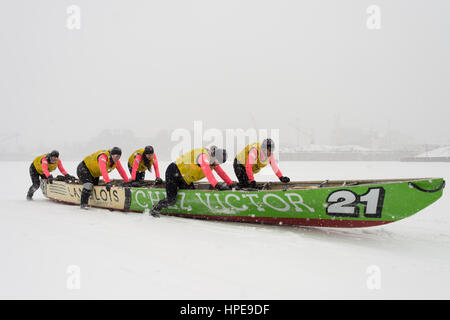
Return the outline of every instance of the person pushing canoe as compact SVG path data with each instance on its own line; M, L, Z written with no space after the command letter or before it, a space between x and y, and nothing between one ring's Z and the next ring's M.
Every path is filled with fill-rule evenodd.
M60 159L59 158L59 152L56 150L54 150L49 153L36 157L30 166L29 170L31 179L32 181L32 185L29 189L27 195L27 200L32 200L33 195L36 190L40 188L40 179L47 179L48 183L52 184L54 177L49 173L58 168L60 172L64 175L66 181L75 180L75 177L68 174L64 168Z
M178 189L194 189L193 182L198 181L206 177L214 190L230 190L234 183L219 165L226 162L227 156L226 150L213 146L210 148L202 148L194 149L180 156L176 161L171 163L168 167L165 174L166 182L166 191L167 197L158 202L151 210L151 215L158 218L160 211L176 203L176 198L178 193ZM225 182L218 182L211 171L215 170L217 173Z
M239 182L239 186L244 188L248 187L255 188L257 187L256 182L253 175L259 172L259 171L270 163L273 171L282 183L286 183L290 182L290 179L282 174L272 153L275 147L275 145L272 139L268 138L269 139L264 139L262 143L253 143L248 145L235 157L233 165L234 170Z
M131 182L139 182L144 180L146 171L147 170L151 172L153 166L155 170L155 185L158 185L164 183L160 177L158 161L152 146L147 146L144 148L134 151L128 160L128 166L131 176Z
M117 169L119 173L125 182L128 183L129 181L128 177L119 160L123 151L118 147L114 147L110 150L100 150L84 158L84 160L77 166L77 174L83 186L81 198L80 208L87 209L89 198L93 189L93 186L99 184L99 177L102 176L105 183L107 191L110 191L112 185L108 173L115 169Z

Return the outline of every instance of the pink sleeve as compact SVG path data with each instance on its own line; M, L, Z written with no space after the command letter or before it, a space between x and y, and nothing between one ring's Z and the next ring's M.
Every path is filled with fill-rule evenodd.
M63 166L61 161L59 159L58 164L58 168L59 170L64 176L68 174L67 173Z
M131 178L131 179L133 182L136 178L136 173L140 163L141 160L142 162L142 156L141 158L140 154L137 154L133 163Z
M154 154L153 157L154 161L153 159L153 165L155 169L155 176L156 178L160 178L160 175L158 162L156 156L156 154Z
M254 181L253 170L252 166L257 158L257 150L258 149L254 148L250 150L246 163L246 171L249 181Z
M221 167L217 165L214 168L217 173L229 186L233 183L231 179L229 177Z
M282 174L279 168L273 155L272 154L270 161L271 166L273 171L279 179L282 175Z
M203 154L199 157L199 163L201 167L203 172L205 175L209 183L214 187L215 187L217 183L218 183L213 174L210 168L209 163L209 159L207 155Z
M46 158L45 157L41 160L41 164L44 175L48 178L50 175L49 171L48 170L48 163Z
M110 181L107 170L106 164L108 160L107 156L104 154L103 154L99 156L98 161L99 167L105 183L111 182Z
M129 182L129 179L127 175L120 162L121 161L117 161L117 165L116 167L119 172L119 173L125 182Z

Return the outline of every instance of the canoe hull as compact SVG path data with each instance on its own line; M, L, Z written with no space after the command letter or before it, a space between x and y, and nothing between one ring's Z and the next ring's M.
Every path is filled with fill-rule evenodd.
M191 190L180 190L176 204L162 211L163 214L182 217L226 221L282 225L293 225L323 227L358 228L376 226L391 223L411 216L439 199L442 195L445 184L443 178L428 178L424 179L361 181L350 184L329 181L325 186L306 182L291 183L285 188L274 187L268 190L259 190L212 191L203 189ZM103 186L96 186L90 201L91 206L107 208L117 210L142 212L150 209L160 200L165 197L165 190L161 188L130 188L114 187L108 192ZM79 204L82 186L78 184L73 184L57 181L51 185L43 183L44 194L51 199L68 203Z

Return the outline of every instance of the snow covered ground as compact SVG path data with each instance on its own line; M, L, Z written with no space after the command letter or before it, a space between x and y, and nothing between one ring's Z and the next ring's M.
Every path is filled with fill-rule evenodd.
M78 207L54 203L44 198L39 190L31 203L24 199L31 182L28 175L29 162L0 162L0 168L4 179L0 191L0 298L78 299L82 298L193 299L347 299L383 299L450 298L450 201L448 188L440 200L412 217L389 225L364 229L334 229L259 225L205 221L173 217L154 218L136 213L127 214L99 209L80 211ZM450 181L450 163L352 162L280 162L280 169L293 180L357 179L368 178L442 177ZM268 167L256 176L261 180L270 180L274 177ZM63 162L69 173L75 174L76 162ZM234 179L230 164L224 167ZM168 163L162 163L163 174Z

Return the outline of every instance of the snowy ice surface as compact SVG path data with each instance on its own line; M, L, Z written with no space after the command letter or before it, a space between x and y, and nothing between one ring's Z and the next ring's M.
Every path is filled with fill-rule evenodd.
M79 299L283 299L383 299L450 298L450 201L448 188L437 202L410 218L383 226L361 229L349 229L273 226L207 221L173 217L154 218L144 214L115 212L94 208L82 212L78 207L55 203L44 198L40 190L36 192L34 202L25 201L26 192L31 183L28 174L29 162L0 162L0 169L3 174L0 196L1 205L0 224L0 298ZM443 177L448 181L450 175L450 163L351 162L282 162L279 169L293 180L357 179L376 178ZM260 180L273 180L274 176L269 166L255 177ZM63 162L69 173L75 174L76 162ZM235 179L230 163L224 169ZM168 163L161 163L162 176ZM118 178L117 172L111 175Z

